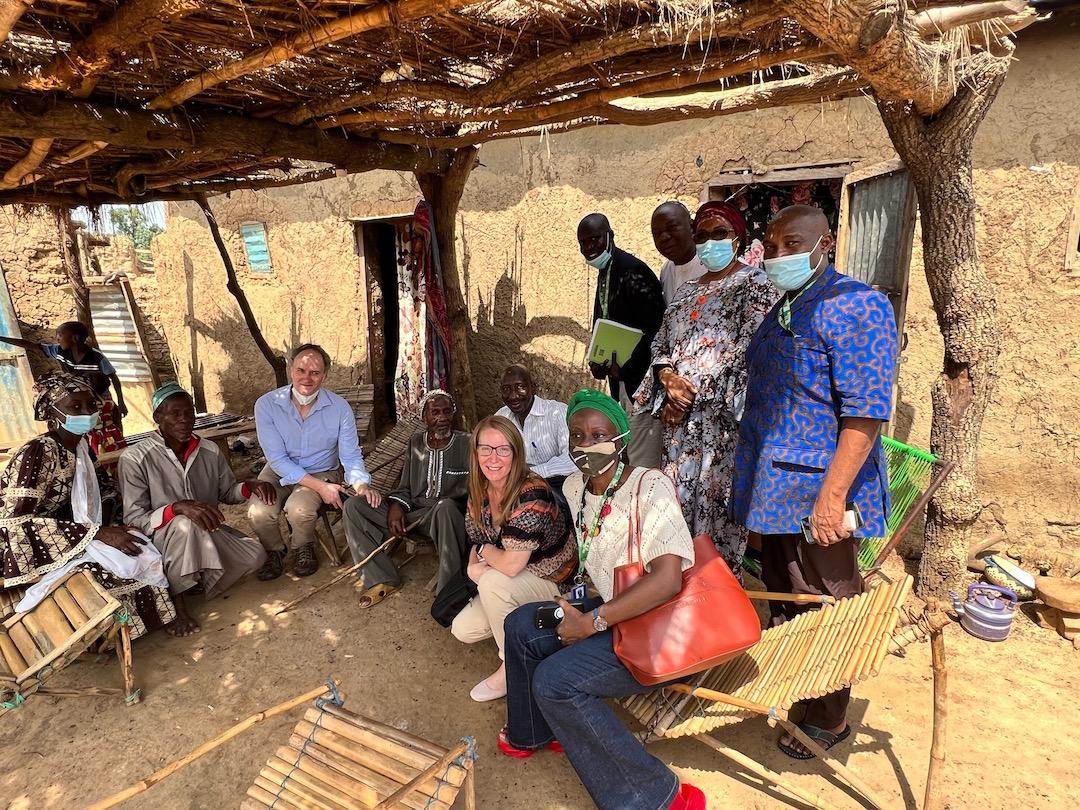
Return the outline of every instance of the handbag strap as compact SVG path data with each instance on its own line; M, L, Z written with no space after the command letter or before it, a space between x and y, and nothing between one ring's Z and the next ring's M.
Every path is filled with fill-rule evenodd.
M641 544L640 496L642 483L649 471L645 469L639 477L632 498L628 526L627 564L634 562L634 549L636 545L638 562L641 567Z

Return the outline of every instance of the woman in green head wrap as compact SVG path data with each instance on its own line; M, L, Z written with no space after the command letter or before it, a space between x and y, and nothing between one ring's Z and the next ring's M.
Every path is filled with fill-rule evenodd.
M502 753L520 759L546 747L564 750L600 810L704 810L702 792L681 782L663 762L651 755L621 723L604 699L648 692L654 687L640 685L615 655L610 627L649 611L680 592L682 572L694 564L693 544L670 480L658 470L631 467L625 453L631 430L626 413L614 399L596 390L584 390L571 397L567 411L570 456L583 474L568 476L563 490L573 516L580 562L598 594L574 605L558 598L563 617L556 627L537 628L538 603L517 608L504 622L508 721L497 742ZM640 554L647 573L623 593L614 595L614 569L629 562L628 541L632 514L640 537Z

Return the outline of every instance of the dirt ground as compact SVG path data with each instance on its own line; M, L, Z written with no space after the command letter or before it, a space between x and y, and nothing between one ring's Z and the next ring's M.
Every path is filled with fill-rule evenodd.
M340 679L350 708L449 746L466 733L478 741L478 806L506 810L562 810L591 807L588 797L564 757L545 752L525 762L502 758L493 742L504 719L504 702L481 705L469 700L467 691L498 663L493 642L466 647L431 621L425 584L435 569L432 556L420 556L406 570L406 588L371 611L359 611L352 587L343 584L309 601L296 612L274 619L275 607L334 575L328 566L305 582L286 577L269 585L251 580L216 601L195 603L204 628L198 636L176 640L159 633L135 643L135 661L144 701L128 709L112 698L35 698L0 720L0 804L12 808L78 808L128 786L248 716L315 687L330 674ZM947 629L950 705L946 801L951 808L1062 808L1075 806L1075 786L1080 783L1080 745L1075 734L1080 651L1020 615L1012 637L1001 646L979 642L955 626ZM927 644L910 646L906 658L888 657L882 676L855 689L851 716L858 733L844 747L843 759L896 807L921 805L931 733L931 677ZM301 710L257 726L128 803L128 808L236 808L265 759L286 739ZM658 743L654 752L707 794L710 807L799 807L700 744L686 739ZM775 731L755 719L717 732L721 739L838 807L852 807L858 802L808 764L789 760L774 747ZM88 658L53 680L55 686L119 685L115 660L98 663Z

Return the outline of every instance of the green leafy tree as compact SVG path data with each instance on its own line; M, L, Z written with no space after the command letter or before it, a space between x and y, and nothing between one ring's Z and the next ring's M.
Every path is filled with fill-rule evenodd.
M117 206L111 209L111 218L114 232L129 237L137 249L148 250L153 236L162 232L162 228L151 221L142 210L134 206Z

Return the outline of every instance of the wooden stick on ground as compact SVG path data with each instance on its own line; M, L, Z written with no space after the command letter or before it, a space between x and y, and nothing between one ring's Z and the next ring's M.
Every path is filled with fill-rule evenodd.
M287 603L274 614L280 615L288 611L309 598L328 589L342 580L354 574L367 564L377 555L388 549L390 545L400 538L392 536L362 560L337 574L332 579L313 589L307 593Z
M943 626L932 630L930 639L931 645L933 680L933 721L932 742L924 797L923 810L939 810L945 806L942 784L946 754L946 741L948 706L947 675Z
M136 784L90 806L89 810L104 810L115 806L145 791L203 755L217 748L263 720L281 714L327 693L328 687L324 684L318 688L302 694L287 701L253 715L200 746L188 754L170 763Z
M831 769L870 802L872 806L881 810L887 806L877 795L875 791L859 776L840 762L835 753L822 747L795 724L783 717L778 717L777 722L793 737L814 754L821 764Z

